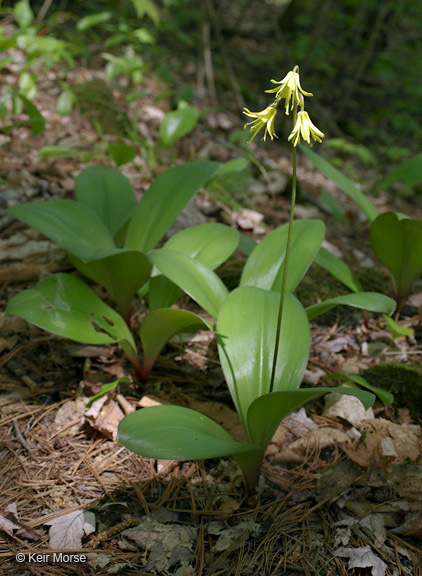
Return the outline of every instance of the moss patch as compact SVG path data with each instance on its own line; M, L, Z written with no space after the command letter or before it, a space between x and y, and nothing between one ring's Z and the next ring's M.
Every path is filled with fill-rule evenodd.
M380 364L365 371L361 374L373 385L390 391L395 396L394 406L399 407L406 407L415 415L422 416L422 368L419 364L391 362L392 363Z

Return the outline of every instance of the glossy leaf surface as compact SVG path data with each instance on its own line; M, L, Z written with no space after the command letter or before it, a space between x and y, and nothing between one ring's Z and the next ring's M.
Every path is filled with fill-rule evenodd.
M155 310L148 315L142 323L139 329L139 334L142 342L143 352L143 362L142 369L144 378L146 379L157 357L165 345L176 335L183 332L192 332L209 329L210 327L204 320L194 313L184 310L168 308Z
M106 251L115 248L113 238L103 223L89 208L78 202L64 199L41 203L32 203L16 205L8 210L9 214L37 230L64 249L86 262L97 255L99 251Z
M79 342L87 344L109 344L120 343L126 350L128 344L131 348L134 356L136 356L136 347L128 327L120 315L102 301L82 280L69 274L55 274L43 280L32 289L21 292L10 301L6 310L8 314L20 317L51 333Z
M386 212L378 217L371 225L370 236L372 248L376 256L388 269L393 277L399 303L403 300L409 291L413 282L422 275L422 220L401 217L393 212Z
M226 299L220 311L217 323L217 339L220 360L231 395L246 430L248 408L258 397L269 392L274 352L278 311L280 297L279 293L248 286L243 286L234 290ZM286 293L280 337L274 385L274 390L291 390L299 387L307 364L310 345L310 331L306 314L301 304L292 294Z
M359 281L347 265L331 252L322 247L321 247L315 258L314 262L323 268L354 292L358 292L362 291L362 287Z
M263 395L256 399L251 405L247 413L248 427L251 441L255 444L266 448L273 436L280 422L293 411L297 410L310 401L326 394L335 392L337 393L355 396L361 401L367 410L373 403L375 396L368 392L362 390L344 387L337 387L335 388L304 388L292 391L279 391Z
M161 141L166 146L170 146L194 129L199 119L199 113L197 109L184 102L180 102L177 110L167 113L164 117L159 127Z
M113 238L132 215L135 206L135 196L131 185L127 178L118 170L114 168L103 166L93 166L84 169L75 179L75 194L78 201L92 210L105 225Z
M163 237L189 201L195 194L209 179L219 167L218 163L204 161L200 162L179 165L162 174L153 182L144 195L137 207L128 228L125 246L126 248L139 250L146 253L153 248Z
M247 285L270 290L280 290L283 276L288 229L288 224L271 231L256 247L248 258L242 273L240 285ZM325 229L324 223L319 220L300 220L293 223L290 257L291 264L288 268L286 290L292 292L294 291L310 266L319 250L324 237Z
M338 305L345 305L373 312L384 313L390 315L394 312L397 303L392 299L382 294L371 292L359 292L333 298L306 308L306 311L309 321Z
M127 416L120 422L117 442L134 452L143 456L158 459L192 460L219 457L254 451L256 447L247 444L234 441L228 433L218 424L209 418L193 410L183 407L162 405L139 410Z
M228 294L227 288L216 274L200 262L179 252L165 248L158 250L154 250L150 253L150 257L154 265L167 277L175 284L181 288L209 313L216 318L222 305Z

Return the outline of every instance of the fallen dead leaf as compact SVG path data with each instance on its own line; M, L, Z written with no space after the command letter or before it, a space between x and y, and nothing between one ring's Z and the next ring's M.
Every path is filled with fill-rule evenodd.
M309 453L317 450L321 450L330 446L350 442L350 437L347 433L340 430L328 427L322 427L308 432L305 436L294 441L285 449L274 456L274 462L295 463L302 463Z
M408 459L413 462L421 460L421 450L422 442L421 427L414 425L400 425L384 419L379 418L371 420L362 420L360 429L364 438L364 442L359 440L353 444L346 444L341 447L349 458L361 466L366 467L375 459L381 467L391 464L398 464Z
M372 408L366 410L360 401L356 397L345 395L334 394L328 394L325 398L325 407L323 412L323 416L334 419L338 417L342 418L358 428L362 421L362 420L373 419L375 418Z
M338 557L349 558L348 567L349 570L356 568L366 568L370 567L372 576L385 576L387 566L379 557L374 554L369 546L358 548L339 548L333 553Z
M77 510L46 522L45 524L50 526L49 535L49 543L52 549L80 549L82 546L82 538L90 534L95 531L95 513L85 510Z
M85 417L90 426L108 438L115 440L117 439L117 432L120 421L124 418L125 414L116 402L106 397L103 397L94 402L89 410L85 413Z

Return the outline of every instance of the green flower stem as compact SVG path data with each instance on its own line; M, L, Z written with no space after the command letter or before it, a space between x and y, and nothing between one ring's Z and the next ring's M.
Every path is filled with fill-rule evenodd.
M271 375L270 386L270 392L273 392L276 368L278 357L278 352L282 319L286 288L288 263L289 259L293 223L294 219L294 211L296 199L296 171L297 161L296 157L297 153L296 146L293 144L292 167L292 187L290 211L288 232L283 273L282 282L280 302L278 313L275 344L274 355ZM293 119L293 126L295 126L297 117L297 103L294 104Z

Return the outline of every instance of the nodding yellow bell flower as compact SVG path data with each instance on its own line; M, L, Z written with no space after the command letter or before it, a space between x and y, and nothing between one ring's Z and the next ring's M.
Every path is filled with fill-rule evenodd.
M297 115L296 123L288 139L296 147L300 142L301 136L311 147L312 145L310 138L312 136L313 139L321 143L324 136L324 133L319 130L312 122L307 112L305 111L300 111Z
M312 96L312 93L309 93L303 90L300 84L300 80L298 71L298 67L296 67L286 75L281 81L271 80L272 84L279 84L280 86L264 91L267 93L276 93L276 99L277 103L284 98L285 102L285 113L289 115L289 105L292 110L295 104L302 106L303 104L303 96Z
M252 141L261 130L261 129L265 128L264 136L262 138L265 142L268 133L272 141L274 137L278 138L274 130L274 122L277 111L275 105L270 105L264 110L260 112L252 112L246 108L243 109L243 113L249 117L254 118L254 120L245 124L244 127L245 128L250 125L251 137L248 143L252 142Z

